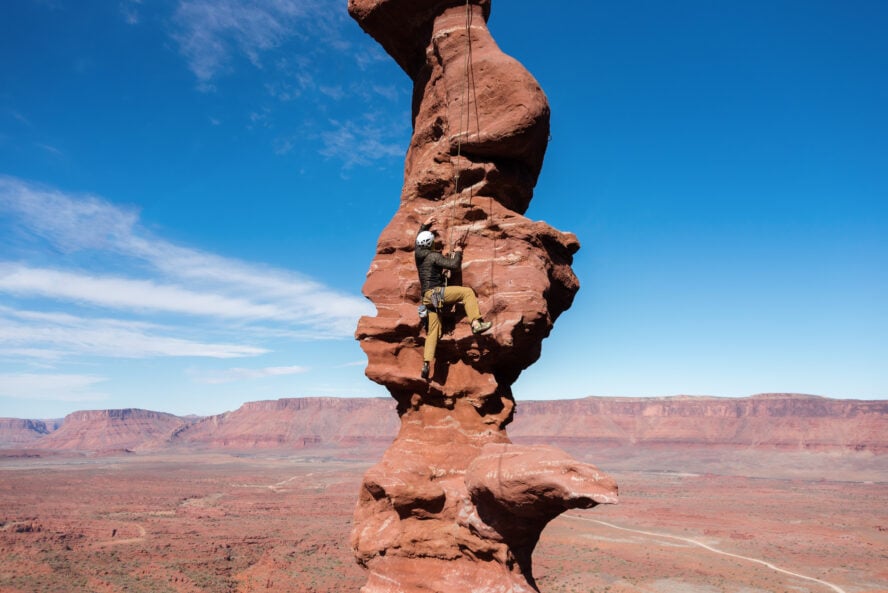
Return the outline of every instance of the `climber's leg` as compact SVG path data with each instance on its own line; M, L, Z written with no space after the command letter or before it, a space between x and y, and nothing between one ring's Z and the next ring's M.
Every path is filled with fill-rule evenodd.
M440 318L437 312L432 309L428 309L428 327L425 341L423 359L425 363L431 363L435 356L437 342L440 337L442 331Z
M468 321L473 322L481 317L479 306L475 293L471 288L462 286L448 286L445 288L444 299L445 304L449 305L457 303L463 303Z

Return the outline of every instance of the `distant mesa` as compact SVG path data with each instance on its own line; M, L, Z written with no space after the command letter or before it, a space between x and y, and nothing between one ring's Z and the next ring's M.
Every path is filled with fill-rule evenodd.
M638 398L588 397L583 399L517 402L510 438L522 444L574 444L600 447L609 445L710 446L797 451L888 453L888 401L839 399L797 394L765 394L740 398L685 396ZM136 452L227 449L232 451L276 448L347 447L364 444L389 445L400 429L394 402L387 398L335 398L311 397L250 402L233 411L207 417L182 417L139 409L74 412L60 422L0 417L0 449L66 450L88 452L129 449Z
M0 445L7 447L22 445L27 445L35 442L51 432L45 421L9 418L0 418Z
M246 403L235 411L208 417L182 426L170 436L170 446L178 447L244 449L242 450L322 446L348 446L366 442L389 442L396 429L397 421L392 416L395 405L390 400L379 398L286 398Z
M183 419L171 414L138 409L79 411L67 416L58 429L41 438L35 445L39 448L78 451L139 450L143 451L160 449L167 445L171 433L184 423Z
M800 394L773 393L741 398L682 396L651 398L620 398L592 397L583 399L528 403L521 407L512 432L517 437L534 441L550 442L593 439L600 444L623 444L680 446L705 445L815 451L865 450L875 453L888 453L888 401L836 399Z

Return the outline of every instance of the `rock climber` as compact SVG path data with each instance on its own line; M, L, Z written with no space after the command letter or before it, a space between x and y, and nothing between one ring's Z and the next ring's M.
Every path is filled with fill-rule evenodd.
M428 323L421 374L422 379L428 379L430 363L434 359L437 344L442 332L441 322L439 315L441 306L463 303L473 334L481 334L491 328L491 323L482 320L475 291L468 287L447 285L446 271L460 269L462 261L462 241L454 247L452 255L447 256L434 249L435 233L430 230L435 221L435 216L430 216L420 227L415 243L415 260L421 285L421 302L428 310Z

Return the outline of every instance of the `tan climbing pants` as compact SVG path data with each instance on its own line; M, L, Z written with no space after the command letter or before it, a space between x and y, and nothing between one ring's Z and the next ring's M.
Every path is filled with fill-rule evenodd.
M447 286L444 290L444 305L463 303L468 321L472 322L481 317L477 299L473 290L469 287L457 286ZM437 344L442 332L441 322L438 312L430 307L431 303L430 296L433 289L425 292L421 303L428 307L428 328L425 343L423 360L428 363L434 359Z

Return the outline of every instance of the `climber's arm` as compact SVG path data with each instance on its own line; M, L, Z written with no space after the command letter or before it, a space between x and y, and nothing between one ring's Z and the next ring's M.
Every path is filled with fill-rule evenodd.
M461 268L462 254L461 250L455 250L453 254L449 256L445 256L439 253L435 252L428 255L427 258L432 263L442 268L450 270L455 270Z

